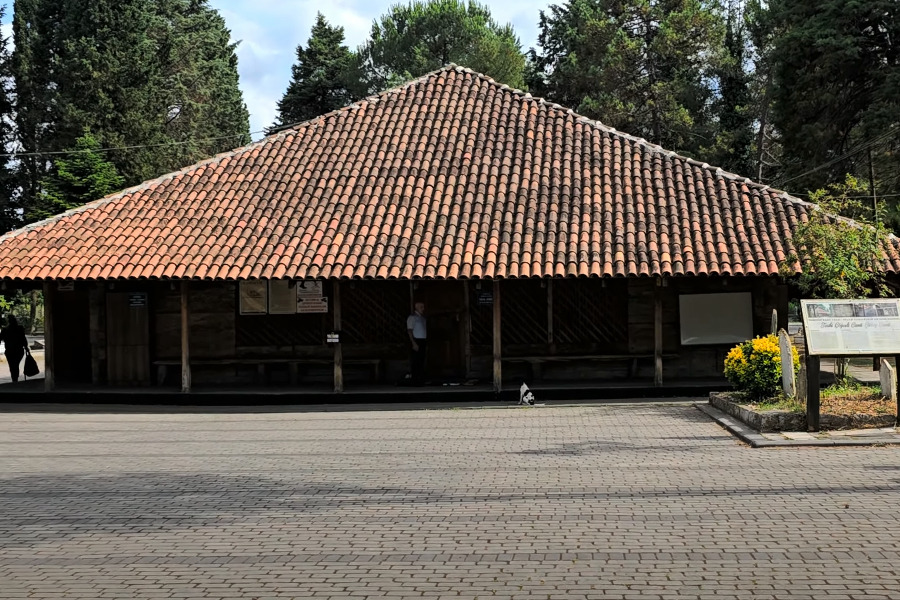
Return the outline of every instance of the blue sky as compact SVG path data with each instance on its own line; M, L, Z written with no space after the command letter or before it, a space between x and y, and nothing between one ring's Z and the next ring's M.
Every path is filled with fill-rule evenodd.
M326 3L309 0L210 0L211 5L220 10L232 32L233 39L241 41L238 51L242 90L251 115L251 131L258 131L272 124L276 113L276 104L288 84L297 44L306 44L317 11L322 12L330 23L344 26L347 44L353 49L365 40L375 19L397 2L390 0L332 0ZM549 0L496 0L486 2L496 20L513 25L525 49L536 44L539 11L549 4Z
M238 49L241 86L251 117L251 131L260 131L274 122L277 103L288 83L297 45L306 43L317 11L322 12L331 24L344 26L347 43L353 49L365 40L375 19L386 12L397 0L330 0L326 2L311 0L210 0L210 4L223 15L234 39L241 41ZM539 11L549 4L550 0L481 0L490 7L495 19L501 23L512 23L525 49L536 44ZM1 33L9 36L12 1L0 2L8 7Z

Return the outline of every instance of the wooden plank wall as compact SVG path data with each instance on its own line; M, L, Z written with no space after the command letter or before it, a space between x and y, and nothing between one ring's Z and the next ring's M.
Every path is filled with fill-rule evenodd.
M236 356L235 335L236 292L234 283L189 282L190 329L190 355L196 359L232 357ZM153 314L153 339L154 359L181 359L181 300L180 283L173 284L161 283L154 287L151 303Z

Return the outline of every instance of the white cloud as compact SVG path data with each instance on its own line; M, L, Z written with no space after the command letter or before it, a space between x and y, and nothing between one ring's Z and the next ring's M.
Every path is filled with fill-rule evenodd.
M344 27L347 43L352 49L363 43L371 30L372 22L390 8L395 0L336 0L326 3L309 0L211 0L211 5L220 10L235 40L241 41L238 51L241 85L251 116L251 131L260 131L274 122L277 104L288 83L297 45L306 43L317 12L322 12L331 24ZM498 23L512 23L525 50L536 44L539 11L546 8L548 0L504 0L487 3Z

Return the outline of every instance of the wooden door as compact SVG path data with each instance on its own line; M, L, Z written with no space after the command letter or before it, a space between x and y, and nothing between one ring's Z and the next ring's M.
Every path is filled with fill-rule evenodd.
M108 355L108 380L111 385L150 385L149 318L148 294L131 292L107 293L107 333Z
M463 283L459 281L421 281L414 293L414 299L426 302L426 312L428 336L427 364L426 369L429 378L455 380L462 379L465 375L465 300Z

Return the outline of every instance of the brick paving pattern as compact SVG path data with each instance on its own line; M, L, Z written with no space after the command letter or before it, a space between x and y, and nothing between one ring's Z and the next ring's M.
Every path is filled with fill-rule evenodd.
M500 409L357 412L106 414L0 413L0 598L363 598L718 599L775 598L900 599L900 448L755 450L742 445L691 405L643 405Z

